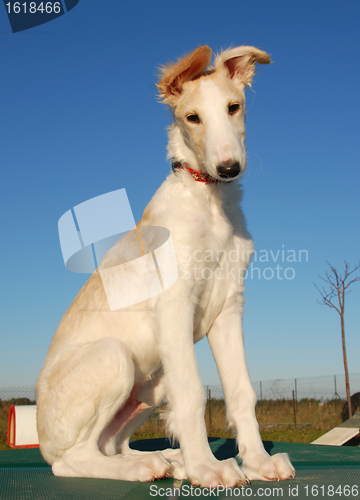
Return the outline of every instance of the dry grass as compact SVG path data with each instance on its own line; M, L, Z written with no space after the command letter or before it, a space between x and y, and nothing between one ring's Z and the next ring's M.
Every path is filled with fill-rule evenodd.
M302 400L297 403L296 415L297 427L294 426L294 413L292 401L282 400L264 401L257 404L256 413L260 428L262 440L304 443L309 443L337 425L341 422L341 414L342 404L338 401L333 401L322 404L315 400ZM232 431L227 428L225 417L225 410L224 401L214 399L207 403L205 419L209 436L218 437L233 437ZM165 437L164 423L160 416L160 410L156 410L150 418L137 430L132 439L147 439ZM0 449L9 449L6 443L7 427L7 417L10 404L20 404L19 400L10 402L0 401ZM311 424L305 426L301 424Z
M282 400L264 401L256 406L256 413L259 424L262 440L305 443L310 443L334 427L341 423L341 415L342 405L340 401L332 401L323 404L315 400L303 400L297 403L296 414L297 427L294 426L294 411L292 401ZM214 399L207 403L205 419L209 436L232 438L234 433L227 427L224 401ZM164 425L157 411L134 434L133 439L145 439L165 436Z
M8 415L10 404L9 402L4 401L0 401L0 450L9 449L8 445L7 444L7 429Z
M256 411L262 438L264 440L281 441L303 443L310 443L322 435L341 423L341 419L342 403L338 400L327 402L323 404L315 400L302 400L296 404L296 419L297 427L288 425L278 426L270 428L265 425L269 423L289 423L294 424L294 410L292 401L267 401L262 404L258 404Z

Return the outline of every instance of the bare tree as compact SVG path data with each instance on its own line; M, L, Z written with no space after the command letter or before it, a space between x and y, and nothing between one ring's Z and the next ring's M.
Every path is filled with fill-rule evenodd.
M349 417L352 417L352 411L350 393L349 378L347 360L345 340L344 312L345 310L345 295L350 293L349 286L355 282L360 281L360 276L351 279L351 275L360 268L360 263L351 270L349 268L349 264L345 260L344 263L345 267L343 277L338 273L335 267L331 266L329 262L326 263L330 266L330 271L326 271L325 278L319 275L318 275L326 284L330 286L330 290L328 292L323 286L321 290L314 284L322 297L322 301L317 301L322 305L326 305L336 310L340 316L343 356L345 375L346 392L349 412Z

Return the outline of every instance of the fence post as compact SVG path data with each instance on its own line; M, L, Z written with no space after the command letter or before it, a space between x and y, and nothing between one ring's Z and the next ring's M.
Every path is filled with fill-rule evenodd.
M297 379L295 379L295 404L297 410L298 395L297 394Z
M334 395L332 399L336 398L335 399L336 408L338 405L338 404L342 402L341 398L337 391L337 386L336 375L334 375Z
M260 380L260 397L261 407L263 406L263 402L262 391L262 383Z
M297 428L296 417L296 411L295 396L295 392L296 391L292 390L293 402L294 421L294 425L295 429Z
M209 430L211 433L212 423L211 406L211 389L208 389L208 402L209 420Z

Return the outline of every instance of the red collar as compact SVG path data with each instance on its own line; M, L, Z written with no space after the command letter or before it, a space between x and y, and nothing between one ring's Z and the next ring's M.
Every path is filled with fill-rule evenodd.
M172 162L172 169L175 173L176 171L177 170L184 169L188 171L196 181L201 182L207 184L221 182L217 179L213 179L210 175L201 173L201 172L191 169L186 163L182 164L181 162L174 160Z

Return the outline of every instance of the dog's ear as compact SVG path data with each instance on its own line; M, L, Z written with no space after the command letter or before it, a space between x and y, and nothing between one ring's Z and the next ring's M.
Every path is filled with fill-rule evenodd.
M265 52L254 47L248 46L242 46L230 49L229 49L221 53L216 59L214 65L214 70L222 70L225 68L230 78L237 82L242 83L246 86L251 85L253 75L255 74L255 63L266 64L271 62L269 55Z
M182 58L175 64L170 64L162 68L161 69L160 80L157 86L160 92L160 98L164 100L166 103L174 105L180 96L182 91L182 87L185 82L190 81L199 76L207 69L210 63L212 55L211 49L207 46L201 46L190 54Z

